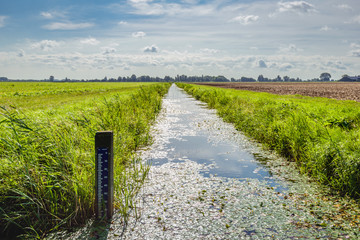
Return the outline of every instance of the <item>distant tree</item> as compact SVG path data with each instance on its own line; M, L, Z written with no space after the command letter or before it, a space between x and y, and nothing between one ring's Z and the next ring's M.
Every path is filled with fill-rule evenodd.
M264 80L264 79L263 75L259 75L257 81L259 82L263 82Z
M136 82L137 78L135 74L132 74L130 78L130 79L132 82Z
M222 76L217 76L215 79L216 82L229 82L229 81L226 77Z
M273 81L276 82L281 82L282 80L281 76L278 75Z
M283 77L284 82L290 82L290 77L286 76Z
M54 76L50 76L49 79L49 81L53 82L54 80Z
M170 82L174 80L169 76L165 76L164 79L165 82Z
M241 77L240 81L243 82L255 82L257 81L253 78L249 77Z
M323 72L325 73L321 73L320 78L321 81L330 81L331 75L329 73Z

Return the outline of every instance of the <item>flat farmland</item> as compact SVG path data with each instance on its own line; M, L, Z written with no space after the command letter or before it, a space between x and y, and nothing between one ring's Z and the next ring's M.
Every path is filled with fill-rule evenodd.
M246 90L258 92L265 92L282 95L300 95L314 97L322 97L335 99L342 100L352 100L360 102L360 83L352 82L351 83L345 82L298 82L282 83L278 82L270 83L253 83L240 82L236 83L197 83L203 85L207 85L219 87L224 88L228 88L242 90Z

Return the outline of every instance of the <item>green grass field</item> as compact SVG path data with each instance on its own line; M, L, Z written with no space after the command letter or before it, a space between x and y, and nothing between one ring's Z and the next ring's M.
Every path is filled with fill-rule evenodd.
M323 98L315 98L296 95L292 96L283 96L266 93L261 93L185 84L177 84L197 99L207 102L210 107L217 109L218 114L225 120L234 124L238 130L242 131L252 138L260 142L266 147L276 152L290 161L295 161L303 173L311 176L319 182L329 186L337 193L357 199L360 197L360 103L352 101L342 101Z
M0 230L5 234L21 231L24 237L41 238L53 230L80 225L94 215L95 163L94 136L97 131L110 130L114 132L114 156L115 206L123 215L125 222L129 208L133 207L132 198L139 189L148 169L137 162L134 152L138 149L150 143L149 128L160 109L162 96L167 92L170 84L136 83L12 83L0 83Z

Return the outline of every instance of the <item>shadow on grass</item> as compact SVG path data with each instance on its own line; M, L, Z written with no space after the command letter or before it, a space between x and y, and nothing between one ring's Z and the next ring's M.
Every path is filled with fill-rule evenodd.
M66 231L56 232L49 235L46 239L50 240L61 239L76 239L97 240L103 240L107 239L109 234L111 222L111 220L107 221L98 221L90 220L86 225L86 226L81 227L72 229L72 231Z

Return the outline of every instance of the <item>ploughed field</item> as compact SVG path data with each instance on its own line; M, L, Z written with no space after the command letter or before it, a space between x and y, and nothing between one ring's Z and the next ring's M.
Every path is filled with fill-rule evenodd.
M258 92L265 92L282 95L301 95L313 97L323 97L341 100L354 100L360 103L360 83L350 82L352 83L344 82L289 82L283 83L279 82L269 83L253 83L240 82L236 83L197 83L203 85L207 85L219 87L224 88L229 88L241 90L246 90Z

